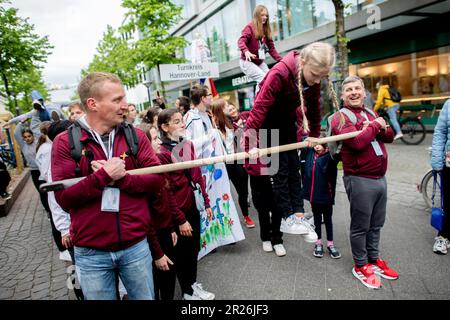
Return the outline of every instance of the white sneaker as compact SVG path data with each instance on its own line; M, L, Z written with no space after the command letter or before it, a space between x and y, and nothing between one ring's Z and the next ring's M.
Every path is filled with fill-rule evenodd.
M185 300L202 300L201 298L197 296L193 293L192 295L186 294L184 294L182 299Z
M72 260L69 252L67 251L69 250L64 250L66 251L60 252L59 258L60 260L72 262Z
M196 282L192 285L193 291L193 295L195 295L201 299L202 300L213 300L215 299L215 295L214 294L203 289L201 284L197 282Z
M298 222L299 219L304 220L303 218L298 218L294 213L287 218L285 219L283 218L281 222L280 231L284 233L293 234L305 234L309 233L309 231L303 224L303 223Z
M284 244L277 244L273 246L273 250L274 249L277 256L280 257L284 256L286 255L286 251L283 245Z
M395 140L399 139L403 137L403 135L400 131L399 133L395 135L394 140Z
M273 250L273 249L272 245L270 241L263 241L262 243L263 251L268 252L272 252Z
M302 228L306 230L306 232L301 234L304 240L309 243L315 243L318 239L318 237L315 231L315 227L314 224L309 223L305 218L302 218L296 217L296 224L302 226Z
M433 246L433 252L437 253L438 254L447 254L447 249L450 248L448 239L446 239L441 236L435 238L435 242Z

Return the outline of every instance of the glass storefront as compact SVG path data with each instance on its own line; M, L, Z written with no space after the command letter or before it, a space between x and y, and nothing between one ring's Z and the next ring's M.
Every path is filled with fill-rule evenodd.
M252 12L257 4L265 5L269 12L269 16L273 39L276 42L283 40L307 31L319 26L335 20L335 10L332 1L328 0L249 0ZM239 10L238 1L232 1L218 12L209 17L183 36L191 43L196 34L199 34L207 44L211 54L211 61L214 62L222 63L239 58L240 52L237 46L237 42L245 25L253 18L250 13L246 20L237 20L233 18ZM346 0L343 2L349 5L345 10L346 15L350 15L386 0ZM186 60L191 60L190 45L184 51ZM190 2L186 0L177 0L176 3Z
M382 80L390 84L398 89L402 95L402 103L412 104L416 103L419 104L424 101L436 101L450 97L450 46L446 46L440 48L408 54L386 59L353 65L351 65L349 70L351 75L358 75L363 79L368 90L376 97L377 91L375 86L378 81Z

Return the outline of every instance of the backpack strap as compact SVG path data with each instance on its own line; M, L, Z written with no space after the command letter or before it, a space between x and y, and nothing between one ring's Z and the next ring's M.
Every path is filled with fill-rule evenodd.
M356 124L357 120L356 115L350 110L344 107L340 109L339 112L344 113L349 119L352 123L354 125Z
M80 159L81 161L82 152L82 148L80 138L81 140L81 127L77 120L68 128L69 144L72 158L74 159L76 163L75 174L78 178L81 174L81 171L79 165Z
M134 157L136 156L138 152L139 142L135 129L132 125L127 123L128 122L123 122L122 127L123 128L127 144L129 148L131 153Z

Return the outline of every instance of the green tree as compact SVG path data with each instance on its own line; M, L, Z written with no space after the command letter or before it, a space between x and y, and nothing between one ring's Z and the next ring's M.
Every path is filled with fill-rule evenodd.
M82 70L82 74L83 76L89 73L98 71L114 73L120 77L124 84L131 85L136 81L139 71L136 67L136 63L133 56L133 51L132 44L122 38L114 28L108 25L106 30L96 49L97 52L94 56L92 61L86 70Z
M22 94L26 100L29 86L28 76L31 77L41 85L43 85L40 70L42 66L46 61L51 49L54 47L50 45L47 36L41 37L34 33L34 26L28 22L28 18L24 19L18 16L16 8L6 8L5 4L9 4L9 1L4 0L0 0L0 84L4 89L8 97L10 109L13 104L13 97ZM46 90L41 89L42 93L46 94Z
M346 37L345 24L345 16L344 11L347 6L342 0L332 0L335 8L336 26L336 33L335 33L337 40L337 68L336 68L338 75L337 74L338 79L343 79L348 76L349 72L348 59L348 51L347 44L350 40Z
M127 11L124 24L116 31L109 25L97 48L97 52L87 69L83 71L83 75L89 72L98 71L112 72L118 75L125 85L133 86L142 81L140 77L143 71L149 70L163 63L177 63L185 60L176 56L176 52L180 51L188 44L183 37L171 35L168 30L180 19L181 7L174 5L170 0L123 0L122 5Z

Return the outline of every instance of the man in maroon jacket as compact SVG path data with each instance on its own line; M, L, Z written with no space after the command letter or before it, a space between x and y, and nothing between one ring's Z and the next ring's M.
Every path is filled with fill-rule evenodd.
M126 170L157 165L160 163L143 131L136 129L139 146L136 156L131 153L125 135L123 124L123 115L128 109L122 84L117 76L107 73L91 73L82 80L77 88L85 115L76 122L81 128L82 156L78 164L72 157L68 131L62 133L55 138L52 149L52 179L56 181L72 178L78 173L86 178L67 189L55 192L56 199L64 210L70 212L71 220L70 232L75 251L76 266L79 271L81 286L86 299L116 299L115 274L118 273L128 293L129 299L153 299L152 259L147 241L147 235L152 232L148 202L148 194L160 192L163 176L153 174L139 175L128 175Z
M358 136L344 141L340 152L343 164L344 174L344 182L350 205L351 216L350 237L353 257L355 265L352 271L353 275L367 287L377 289L381 287L381 282L377 275L387 279L393 280L398 278L398 273L387 266L387 262L379 258L380 231L384 224L386 214L387 194L387 185L385 176L388 158L384 143L392 143L394 135L392 130L382 117L375 117L373 113L364 108L363 102L365 97L365 91L363 81L358 77L347 77L342 84L342 98L344 102L344 107L353 112L356 118L356 124L342 112L337 113L332 120L331 126L334 135L363 130Z

